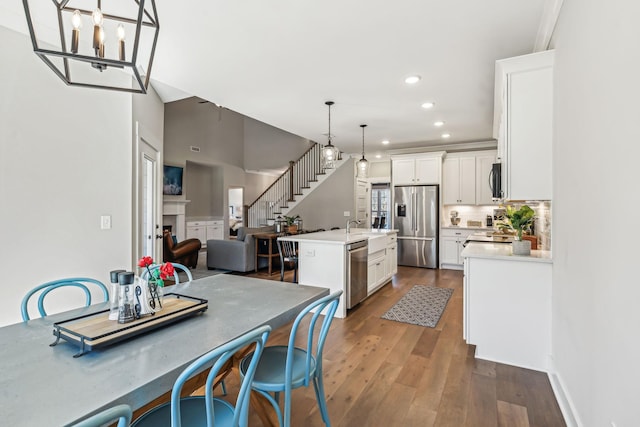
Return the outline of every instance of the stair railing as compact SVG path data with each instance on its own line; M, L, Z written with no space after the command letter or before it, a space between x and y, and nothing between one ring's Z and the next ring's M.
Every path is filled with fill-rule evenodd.
M245 209L246 223L248 227L257 227L265 225L282 213L282 209L288 207L288 203L295 201L295 195L301 195L303 190L310 187L310 183L317 181L317 176L325 173L322 164L322 145L315 143L297 160L289 162L289 167L251 204Z

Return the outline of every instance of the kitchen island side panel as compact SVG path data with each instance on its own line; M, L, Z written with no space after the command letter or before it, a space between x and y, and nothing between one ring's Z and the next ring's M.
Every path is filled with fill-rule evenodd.
M467 343L476 345L476 358L542 371L548 371L551 352L551 304L552 264L543 262L518 261L516 256L508 260L469 257L465 259L465 290L468 294L465 298L466 331Z
M346 279L346 267L345 246L341 244L322 243L314 241L298 241L299 247L298 252L299 260L298 275L300 284L312 286L327 287L332 292L342 289L345 293L341 296L339 305L337 310L335 316L342 318L346 317L345 289Z

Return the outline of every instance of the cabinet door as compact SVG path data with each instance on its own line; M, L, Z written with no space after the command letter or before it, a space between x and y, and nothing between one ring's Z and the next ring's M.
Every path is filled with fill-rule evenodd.
M459 254L458 243L459 239L455 237L441 237L441 245L440 262L443 264L459 264Z
M476 162L475 157L462 157L459 159L460 191L459 202L463 204L469 204L473 205L476 204Z
M209 225L211 226L207 226L206 232L206 236L207 240L221 240L225 237L224 236L223 230L221 225Z
M458 204L460 202L459 198L460 192L460 176L459 172L460 158L446 158L443 162L442 184L443 204L446 205Z
M508 167L508 179L507 184L508 198L512 199L533 200L552 200L552 178L551 161L552 157L553 72L551 67L547 67L510 74L508 80L508 108L507 113L508 127L507 145Z
M387 252L388 267L387 276L391 276L395 274L397 274L397 244L393 244L392 246L388 247Z
M419 158L415 160L415 184L440 184L441 158L439 157L434 157L430 158Z
M492 164L496 161L495 155L476 156L476 203L479 205L493 204L492 194L491 190L489 177L491 172Z
M392 169L394 185L410 185L415 184L415 159L398 159L392 161Z

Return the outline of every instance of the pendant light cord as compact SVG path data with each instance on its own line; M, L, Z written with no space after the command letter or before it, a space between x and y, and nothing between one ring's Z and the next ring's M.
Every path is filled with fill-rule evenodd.
M361 124L362 132L362 159L365 160L366 160L365 157L364 140L364 133L365 127L368 125L364 124Z

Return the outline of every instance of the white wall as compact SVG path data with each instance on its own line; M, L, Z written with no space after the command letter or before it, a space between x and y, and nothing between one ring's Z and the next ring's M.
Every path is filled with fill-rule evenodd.
M0 223L4 242L0 247L0 269L3 273L3 294L0 303L0 326L21 321L19 306L23 295L31 288L46 281L73 276L88 276L108 282L108 271L117 268L130 268L131 246L131 191L132 95L108 91L68 87L33 53L31 43L27 37L0 26L0 51L3 57L0 69ZM52 299L53 310L78 305L78 298ZM109 230L100 230L100 215L111 215L113 228Z
M619 427L637 426L640 421L640 408L638 401L640 377L638 328L640 324L640 281L638 277L638 247L635 230L636 213L640 205L640 192L637 187L640 180L640 128L638 124L640 91L640 3L628 1L592 0L588 1L565 0L555 38L556 57L554 107L555 136L553 158L554 187L553 232L554 259L553 278L553 352L558 375L573 404L580 426L610 427L612 420Z

